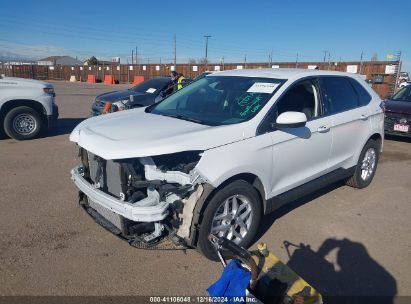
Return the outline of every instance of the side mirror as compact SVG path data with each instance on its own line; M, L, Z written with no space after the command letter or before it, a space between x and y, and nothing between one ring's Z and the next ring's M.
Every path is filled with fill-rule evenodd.
M296 128L305 126L306 122L307 122L307 118L305 114L301 112L295 112L289 111L283 113L278 116L275 123L274 122L274 127L281 129L282 128Z

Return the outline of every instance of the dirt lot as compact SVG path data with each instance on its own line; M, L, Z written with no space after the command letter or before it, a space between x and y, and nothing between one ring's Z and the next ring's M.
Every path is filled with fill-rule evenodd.
M219 275L221 268L219 264L207 260L194 250L180 251L148 251L136 249L109 233L89 218L77 204L77 191L70 179L69 170L78 163L76 146L68 141L68 135L74 126L88 115L95 94L126 87L56 82L57 102L60 109L60 117L57 127L40 138L30 141L0 140L0 223L0 295L196 295L205 294L205 290ZM410 141L392 138L385 140L384 152L373 183L365 190L356 190L343 185L333 186L301 200L267 217L264 221L259 240L265 241L276 254L301 274L321 292L326 294L411 295L411 208L411 148ZM287 254L283 241L306 245L299 248L290 247L291 260Z

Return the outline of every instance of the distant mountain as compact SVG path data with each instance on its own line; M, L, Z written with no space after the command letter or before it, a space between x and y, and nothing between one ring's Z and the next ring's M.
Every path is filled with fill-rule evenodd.
M7 51L0 51L0 61L19 61L32 62L36 62L36 59L32 57L18 54Z

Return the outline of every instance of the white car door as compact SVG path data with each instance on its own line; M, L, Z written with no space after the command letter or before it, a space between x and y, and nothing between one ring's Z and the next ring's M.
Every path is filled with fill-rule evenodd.
M302 112L306 114L308 120L305 127L277 129L271 132L273 148L273 159L272 176L270 197L280 194L312 180L325 174L328 172L328 162L331 146L331 134L330 130L331 122L329 117L323 115L323 108L318 83L315 79L306 79L295 84L277 101L271 112L274 121L279 114L288 111L293 111Z
M321 77L320 84L324 92L324 98L328 114L331 119L331 131L333 138L329 163L331 171L340 168L348 168L354 166L357 162L358 155L369 135L371 127L369 108L367 105L361 105L359 101L359 97L348 77L335 76Z

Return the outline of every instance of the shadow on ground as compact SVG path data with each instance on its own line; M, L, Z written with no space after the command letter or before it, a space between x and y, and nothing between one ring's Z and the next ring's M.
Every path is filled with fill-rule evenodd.
M396 281L393 276L374 260L368 253L363 244L346 239L341 240L331 239L326 239L316 253L309 245L299 244L297 245L284 241L284 245L289 256L288 266L296 272L323 295L325 299L324 303L393 303L393 299L397 292L397 286ZM344 185L344 182L338 182L299 199L282 207L265 217L255 240L260 239L274 223L278 219L284 216L295 209L323 195ZM336 255L336 261L334 264L328 261L325 257L333 251Z
M346 239L339 240L330 238L324 241L317 251L312 250L309 245L299 244L297 245L284 242L285 247L290 256L287 265L296 272L323 295L324 299L324 303L393 303L394 298L397 293L397 286L396 281L393 276L368 254L367 250L363 244ZM336 255L336 259L334 263L331 262L325 257L334 251ZM289 251L293 251L291 255Z
M51 128L44 131L39 137L40 138L52 137L61 135L70 134L75 127L81 122L87 118L59 118Z
M256 236L255 241L261 238L270 228L276 220L284 216L295 209L302 206L307 203L314 200L319 197L332 191L346 184L342 181L325 187L321 189L287 204L264 217L262 223Z
M63 135L70 134L75 127L81 122L87 118L59 118L51 128L42 131L36 138L32 139L33 140L34 140L38 138L45 138ZM0 129L0 140L6 139L10 139L9 138L4 132L4 131ZM10 141L10 143L15 143L15 141Z
M385 134L385 136L384 136L386 140L396 141L408 143L411 143L411 137L401 136L391 135Z

